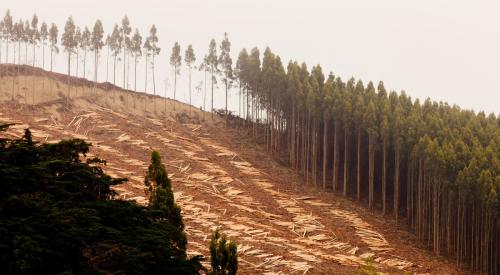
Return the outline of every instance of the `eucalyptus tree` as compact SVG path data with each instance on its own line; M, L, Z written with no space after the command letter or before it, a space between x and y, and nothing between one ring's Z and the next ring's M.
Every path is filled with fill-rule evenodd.
M49 38L51 54L50 55L50 70L52 73L53 69L53 55L54 53L58 54L59 50L58 46L58 29L57 27L53 22L49 31Z
M145 58L145 85L144 92L147 93L148 76L148 72L149 58L151 55L152 48L149 40L149 38L148 36L145 40L143 47Z
M216 81L216 75L218 72L218 64L217 51L217 47L216 43L214 39L210 41L208 54L206 58L206 64L210 72L211 76L211 104L212 120L213 118L213 113L214 109L213 104L213 99L214 85Z
M176 87L177 77L180 73L180 68L182 59L180 46L178 42L175 42L172 51L170 58L170 65L172 66L174 77L174 102L173 100L174 111L175 111L176 91Z
M83 52L83 78L86 78L86 68L87 52L91 47L92 46L91 41L91 33L87 26L86 28L85 26L84 30L81 35L79 44L80 48Z
M13 20L11 14L10 15L10 10L9 8L6 12L6 13L3 20L4 28L4 36L6 40L6 56L5 61L6 59L6 63L8 63L9 51L9 43L12 39L14 30L13 31L14 25Z
M248 58L249 58L247 50L245 48L240 51L235 67L235 76L239 83L239 116L242 117L242 104L243 106L242 97L242 93L245 87L246 87L248 70L247 65L248 67Z
M104 42L106 46L107 51L106 58L106 82L108 82L109 78L109 61L110 55L111 41L111 37L109 33L106 37L105 42Z
M332 109L334 93L335 77L332 72L330 73L324 85L323 90L323 99L321 109L322 109L323 127L323 149L322 172L322 184L323 190L327 190L327 179L328 153L329 129L330 121L332 118Z
M132 29L130 26L130 22L127 16L125 16L122 20L121 29L120 27L122 39L123 62L124 64L123 73L123 87L124 89L128 89L128 83L126 75L127 53L129 51L131 43L131 39L130 36Z
M203 60L198 67L198 68L201 72L202 69L204 73L204 80L203 82L204 86L203 97L202 95L203 106L202 110L204 111L203 114L203 120L205 117L206 107L206 103L207 85L207 73L209 72L208 57L206 54L203 59Z
M0 21L0 65L2 62L2 50L3 42L5 38L5 31L4 22L2 21ZM2 73L2 69L0 66L0 77L3 76ZM0 88L1 90L1 86L0 84Z
M368 139L368 160L369 164L368 173L368 180L369 184L368 191L369 199L368 197L369 204L369 208L372 209L374 208L375 177L375 149L376 144L375 142L378 138L378 134L377 127L375 89L372 82L369 82L366 88L366 99L365 103L367 107L363 120L365 123L365 128L367 133Z
M404 112L401 101L405 100L405 96L403 92L401 100L396 92L391 92L389 96L390 111L391 115L389 118L390 128L390 133L393 145L394 156L393 177L393 215L397 223L399 218L398 214L400 197L401 190L400 192L401 154L404 138L403 134L404 128Z
M192 101L191 97L192 93L191 82L191 77L192 69L196 61L196 57L192 46L190 43L187 48L185 52L184 61L186 65L188 68L188 79L189 99L190 109L191 111Z
M378 118L379 136L381 140L382 162L382 175L381 179L382 197L382 211L384 215L386 214L387 194L387 164L388 160L387 156L387 152L389 144L390 135L389 122L389 108L387 98L387 93L384 86L382 81L378 83L377 92L377 98Z
M32 60L33 67L35 66L36 62L36 48L41 38L40 33L38 29L38 26L39 20L36 14L34 14L31 21L30 36L30 43L32 44L33 50L33 62Z
M14 31L14 39L16 43L17 41L17 62L20 66L21 62L21 44L24 40L24 34L25 36L24 29L24 24L22 20L21 19L15 24ZM14 49L14 55L16 54Z
M113 54L113 84L116 85L116 64L118 60L117 60L122 48L123 38L121 34L120 30L117 24L115 24L112 31L109 42L110 44L110 48Z
M90 49L94 51L94 82L97 82L98 78L99 53L104 45L103 41L104 33L102 22L99 20L97 20L94 25L92 33L90 39Z
M47 41L49 37L48 27L46 23L44 21L41 25L40 30L40 39L42 47L42 69L45 69L45 46L47 45Z
M77 25L74 37L75 46L74 47L76 51L75 53L76 59L76 72L75 76L78 77L79 68L79 64L80 46L82 34L80 29Z
M137 66L138 60L142 55L142 37L140 34L138 29L136 29L134 34L132 38L131 39L131 43L130 48L132 56L133 54L134 60L134 91L137 91Z
M71 70L71 57L77 45L77 42L75 38L76 31L76 27L75 25L72 17L69 17L66 22L65 26L64 31L61 38L61 43L68 55L68 75L67 73L68 81L68 98L70 95L70 85L69 85Z
M31 21L27 20L24 23L24 28L23 26L21 33L20 31L21 36L21 40L24 44L25 53L24 56L24 64L27 65L28 65L28 45L31 44L32 38L32 34L30 22ZM21 24L22 26L22 21Z
M158 41L159 41L157 34L157 29L155 25L152 25L147 41L149 45L150 53L152 57L152 72L153 88L154 94L156 94L155 75L155 56L159 55L161 49L158 45Z
M222 75L222 80L225 86L225 108L226 120L227 122L228 109L227 111L228 91L232 82L233 77L232 60L230 54L230 50L231 44L228 38L228 34L224 32L224 38L220 46L220 54L218 62L220 64Z
M364 120L364 114L366 107L364 100L364 93L365 89L362 81L358 79L354 92L352 105L353 107L353 120L355 128L356 136L356 198L359 203L361 200L361 190L362 164L362 156L361 149Z

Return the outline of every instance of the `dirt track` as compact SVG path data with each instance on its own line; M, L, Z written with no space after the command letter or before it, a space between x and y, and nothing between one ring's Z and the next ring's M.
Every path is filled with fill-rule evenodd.
M148 165L151 148L159 149L173 182L176 202L181 206L189 240L189 253L208 255L207 244L210 233L218 226L239 244L240 274L357 274L367 258L374 258L377 271L396 274L409 273L455 274L460 272L444 260L434 257L424 249L417 248L411 235L395 228L394 224L366 211L353 203L332 194L325 194L303 186L303 182L289 170L270 159L262 149L255 145L240 131L224 128L219 121L201 124L179 123L170 112L166 117L123 111L123 108L101 107L92 99L71 100L71 108L65 108L64 100L56 99L33 106L21 105L14 101L0 104L0 122L18 123L6 133L12 137L20 137L24 129L29 127L37 140L52 142L65 138L81 138L93 143L91 154L107 160L108 164L105 169L110 175L130 178L129 182L116 188L122 198L145 202L142 180Z

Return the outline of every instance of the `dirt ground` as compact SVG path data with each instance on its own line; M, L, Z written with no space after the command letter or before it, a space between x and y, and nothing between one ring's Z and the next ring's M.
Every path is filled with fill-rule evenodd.
M172 101L137 93L107 89L103 86L84 85L68 90L63 78L38 76L5 76L0 79L0 122L17 123L4 134L10 137L21 137L24 129L29 127L37 140L47 143L69 138L80 138L92 143L91 153L87 157L97 156L108 161L105 171L113 176L130 178L128 182L115 188L120 198L145 203L143 180L149 161L151 149L160 151L172 179L176 202L181 206L189 242L188 253L209 255L207 245L211 232L217 227L238 243L241 274L358 274L369 258L373 259L376 271L389 274L465 274L445 259L434 256L423 247L418 245L414 237L392 221L369 211L355 203L336 194L326 193L307 185L291 171L271 158L245 134L245 130L226 128L221 118L210 119L210 115L178 102L174 113Z

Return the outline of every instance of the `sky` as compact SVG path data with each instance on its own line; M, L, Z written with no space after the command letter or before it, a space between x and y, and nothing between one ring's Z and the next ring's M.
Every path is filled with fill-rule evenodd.
M500 0L351 0L347 1L325 0L298 1L294 0L143 0L139 1L89 0L82 1L54 0L2 0L0 12L4 13L9 7L14 18L30 19L35 12L42 21L57 23L61 32L68 16L72 15L77 25L92 27L97 19L101 19L106 32L110 32L115 23L120 23L125 14L129 17L132 27L137 29L145 36L153 23L157 26L161 52L156 64L157 93L173 97L173 74L168 62L173 43L179 41L183 53L188 44L192 44L199 62L207 51L210 39L215 38L219 45L225 31L229 34L233 61L237 59L238 52L243 48L251 49L256 46L263 52L267 45L287 63L290 59L308 63L309 68L320 63L325 73L332 72L346 80L352 76L365 82L383 80L388 90L404 91L414 98L444 101L477 111L500 113ZM181 101L188 102L188 71L184 66L177 80L177 95ZM138 90L144 90L144 63L141 59L138 70ZM215 108L224 107L224 90L220 87L215 93ZM237 89L232 89L229 100L230 109L238 110ZM99 81L106 81L106 55L101 57ZM67 72L64 56L60 55L57 61L57 71ZM197 95L193 88L193 104L199 107L202 103L202 93ZM195 72L192 77L194 86L204 79L203 73ZM117 83L122 83L123 65L117 71ZM131 74L129 87L133 87L133 78Z

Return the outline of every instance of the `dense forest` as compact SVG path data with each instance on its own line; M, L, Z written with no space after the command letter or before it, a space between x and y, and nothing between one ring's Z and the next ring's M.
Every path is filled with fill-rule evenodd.
M402 222L438 255L445 255L455 258L457 264L468 266L473 270L493 274L499 273L500 231L500 117L466 110L440 102L413 100L404 92L387 91L382 81L377 85L352 78L346 81L331 73L325 76L320 65L315 66L309 71L305 63L290 62L285 69L279 56L266 49L261 64L260 51L255 47L249 54L245 49L240 52L236 67L237 80L241 89L244 123L256 140L264 144L269 153L287 162L292 169L304 177L306 185L312 185L350 197L374 210L380 210L383 215L391 215L398 222Z
M210 40L208 52L197 67L195 54L191 44L187 48L184 60L190 72L196 67L205 73L205 95L208 83L211 87L211 111L215 110L213 94L218 77L224 86L226 97L225 113L228 114L227 95L233 89L239 96L239 125L247 128L256 141L263 144L272 155L288 164L292 170L304 177L304 184L340 193L403 224L438 255L444 255L454 259L458 265L491 274L500 273L500 116L462 109L443 102L413 99L404 92L387 91L383 83L362 82L353 78L345 80L332 73L325 74L319 64L309 70L306 64L292 61L285 65L278 55L266 48L262 56L259 49L241 50L234 65L230 52L231 44L226 33L219 47L214 39ZM154 68L155 58L160 51L156 27L153 25L144 41L137 29L132 36L130 22L126 16L105 39L102 23L98 20L92 30L77 27L70 16L67 21L60 41L68 57L68 75L70 75L72 58L76 57L78 77L78 58L83 51L83 70L80 74L86 78L87 51L94 53L94 80L97 80L100 52L107 47L106 70L111 56L113 66L112 77L115 84L117 63L122 55L124 80L129 77L126 62L132 60L135 73L139 58L143 57L146 68L144 91L148 91L148 71L152 71L153 91L156 95ZM6 42L4 61L22 64L21 53L24 44L25 65L28 61L28 46L33 46L33 65L35 65L35 47L41 44L43 51L42 68L45 68L45 46L49 46L52 64L52 54L58 52L58 29L53 23L50 28L44 22L38 30L38 18L34 15L31 21L15 23L8 10L0 25L1 43ZM175 42L169 61L176 78L182 65L180 44ZM9 60L9 44L15 52ZM134 72L134 90L137 90L137 76ZM128 82L123 81L123 88L128 89ZM191 96L191 75L188 92Z

